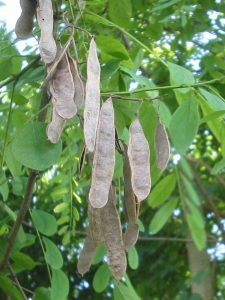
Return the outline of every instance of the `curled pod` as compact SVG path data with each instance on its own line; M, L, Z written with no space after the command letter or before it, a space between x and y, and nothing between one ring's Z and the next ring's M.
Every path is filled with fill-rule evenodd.
M109 199L105 207L101 208L102 231L104 242L106 246L107 251L108 263L111 271L114 277L119 280L123 277L126 271L127 263L124 245L122 237L122 232L121 225L118 213L116 207L116 198L115 189L111 186L109 194Z
M97 244L95 244L92 238L89 233L88 234L85 239L84 245L79 257L78 262L78 266L77 264L78 271L82 276L89 271L91 264L96 252L97 246Z
M131 170L131 178L132 188L137 198L138 202L143 201L147 197L150 192L151 187L150 164L150 151L148 142L145 136L141 125L139 120L135 119L130 126L129 131L129 135L128 154Z
M89 198L91 205L95 208L100 208L105 206L108 200L109 191L113 176L115 164L115 138L114 115L114 111L112 101L110 97L102 106L100 113L98 128L97 133L96 145L94 155L92 169L92 175L91 186L89 194Z
M73 77L74 86L75 88L74 101L78 110L83 106L84 102L84 88L82 80L80 76L76 61L68 54L68 58L72 75Z
M165 128L163 124L159 121L156 129L155 139L155 143L156 161L157 165L161 173L162 172L163 172L167 166L169 160L170 152L170 145L167 133Z
M58 142L60 139L61 134L65 125L66 120L64 119L60 116L58 114L54 107L54 103L53 105L52 110L52 119L48 126L47 125L46 131L48 139L49 140L53 143L58 143Z
M86 91L84 111L84 135L86 147L89 152L93 152L95 147L96 136L99 116L100 104L100 66L97 54L96 44L93 38L92 39L90 45L87 62L87 74Z
M74 102L74 97L75 89L73 79L70 68L70 66L67 55L66 53L62 58L60 62L58 64L54 74L52 78L49 82L49 88L54 100L54 105L55 109L59 116L63 118L64 119L69 119L76 115L77 111L77 108L75 103Z
M43 60L46 64L49 64L53 62L55 58L57 53L57 49L55 41L53 35L53 14L52 1L50 0L40 0L38 1L39 5L37 7L37 18L41 31L41 35L39 43L40 53Z
M33 28L33 19L36 9L37 1L35 0L20 0L20 4L21 8L22 9L21 14L16 23L15 27L15 31L17 38L22 38L20 39L27 38L31 35Z

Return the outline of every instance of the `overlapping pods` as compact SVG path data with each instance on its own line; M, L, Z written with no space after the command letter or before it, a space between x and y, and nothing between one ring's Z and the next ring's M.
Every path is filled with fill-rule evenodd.
M95 147L96 136L99 116L100 104L100 66L97 54L96 44L93 38L92 39L90 45L87 62L87 71L86 94L85 100L84 117L84 135L86 147L89 152L93 152Z
M114 115L114 111L112 101L110 97L102 106L100 113L97 134L94 156L93 161L91 186L89 194L89 199L92 206L96 208L100 208L105 206L108 200L108 196L110 187L112 181L115 164L115 138Z
M57 53L57 49L55 41L53 35L53 14L52 1L50 0L40 0L38 1L39 5L37 7L37 18L41 31L41 35L39 43L40 53L43 60L46 64L49 64L53 62L55 58Z
M36 0L20 0L20 4L21 8L22 9L21 14L17 21L15 27L15 31L18 39L19 38L26 38L30 36L32 32L33 26L33 19L36 9Z
M148 142L145 136L141 125L138 119L135 119L130 126L129 131L129 136L128 153L129 161L131 169L131 182L133 191L137 198L138 202L142 201L147 198L147 197L150 192L151 187L150 164L150 151Z
M155 143L156 161L157 165L161 173L162 172L163 172L167 166L169 160L170 152L170 145L167 133L165 128L163 124L158 119L158 124L156 130L155 139Z

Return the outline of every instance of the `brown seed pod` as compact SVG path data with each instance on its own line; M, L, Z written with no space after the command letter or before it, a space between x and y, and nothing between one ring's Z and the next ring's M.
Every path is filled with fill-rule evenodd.
M48 126L47 125L46 131L48 139L53 143L58 143L58 142L60 139L61 134L65 125L66 120L59 116L54 107L54 105L53 104L52 113L52 119Z
M157 165L161 173L162 172L163 172L167 166L169 160L170 152L170 145L167 133L165 128L163 124L162 124L159 119L158 124L156 129L155 140L155 145L156 159Z
M114 111L112 101L110 97L102 106L100 113L97 135L96 144L93 161L91 186L89 194L89 198L91 205L95 208L100 208L105 206L108 200L108 196L110 187L112 181L115 164L115 138L114 115Z
M98 122L100 106L100 66L98 58L97 53L96 45L94 39L92 38L90 45L87 62L87 73L86 92L84 112L84 134L86 146L89 152L93 152L95 145Z
M38 1L39 5L37 7L37 18L41 31L41 35L39 43L40 53L43 60L46 64L49 64L53 62L55 58L57 53L57 49L55 41L53 35L53 14L52 1L50 0L40 0Z
M60 116L64 119L69 119L73 117L77 112L77 108L74 102L74 95L75 91L73 79L70 68L67 55L66 53L58 64L55 72L54 75L49 83L49 88L54 100L54 103L55 109L59 116Z
M130 126L129 133L128 155L131 168L132 177L131 175L132 188L139 202L143 200L147 197L150 192L151 187L150 164L150 151L148 142L145 136L141 125L138 119L135 119Z
M121 224L116 207L116 198L115 189L111 186L109 194L109 199L105 207L101 208L101 220L102 224L101 228L104 241L107 250L107 254L109 261L109 266L112 273L115 278L119 280L123 277L126 271L127 263L122 234Z
M78 262L78 266L77 264L78 271L82 276L89 271L92 261L96 252L97 246L97 245L93 240L89 233L88 234L85 240L84 245L79 257Z
M92 207L92 206L89 202L88 209L88 215L90 231L90 234L94 242L97 243L104 242L102 230L102 226L104 226L104 224L102 224L101 215L102 209Z
M30 37L31 34L33 29L33 18L35 13L36 7L36 0L20 0L20 5L22 10L21 14L16 23L15 28L16 37L21 39Z
M83 106L84 102L84 88L83 83L80 76L77 65L76 61L68 54L68 58L72 75L73 76L74 86L75 88L74 101L77 107L77 111L78 110Z
M127 147L128 146L124 145L124 165L123 169L124 179L124 200L126 216L128 223L128 224L127 228L125 232L124 239L125 248L127 251L133 246L134 246L138 238L139 232L139 228L137 224L136 224L138 216L137 206L137 202L136 197L133 191L131 181L131 170L128 156L127 151Z

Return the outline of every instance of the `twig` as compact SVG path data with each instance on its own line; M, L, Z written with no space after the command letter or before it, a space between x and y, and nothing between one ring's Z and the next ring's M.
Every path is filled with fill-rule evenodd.
M188 242L192 243L195 242L191 239L184 238L172 237L148 237L142 236L138 238L138 240L143 241L161 241L178 242L186 242L184 243ZM213 243L217 242L217 240L212 239L208 239L208 242Z
M139 98L135 98L125 97L117 95L113 95L110 97L116 100L118 99L119 100L125 100L138 102L147 101L151 101L159 99L163 97L164 96L158 96L151 98L152 97Z
M27 298L26 294L25 294L23 289L22 286L21 286L19 281L16 275L16 274L13 269L10 263L6 264L8 265L8 268L11 274L13 280L18 288L22 295L24 300L27 300Z

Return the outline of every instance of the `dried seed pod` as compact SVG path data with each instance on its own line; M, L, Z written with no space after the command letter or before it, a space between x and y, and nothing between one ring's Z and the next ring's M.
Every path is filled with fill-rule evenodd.
M133 246L134 246L138 238L139 232L139 228L137 224L136 224L138 216L137 205L136 197L133 191L131 181L131 170L128 156L127 151L127 147L128 146L124 145L124 165L123 169L124 177L124 198L125 210L128 223L128 224L127 228L125 232L124 239L125 248L127 251Z
M102 224L101 215L101 213L102 209L92 207L92 206L89 202L88 209L88 215L90 230L90 234L94 242L97 243L104 242L102 230L102 226L104 226L104 224Z
M84 88L83 83L80 76L77 65L76 61L68 54L68 58L70 66L71 71L73 78L75 88L74 101L77 107L77 110L79 110L82 106L84 102Z
M161 173L162 173L167 166L169 160L170 152L170 145L167 133L165 128L163 124L162 124L159 119L158 124L156 129L155 140L155 145L156 159L157 165Z
M54 102L55 109L59 116L60 116L65 119L69 119L73 117L77 112L77 108L74 102L74 95L75 91L73 79L71 72L70 67L68 60L66 53L58 64L55 72L54 75L49 83L49 88L52 95L54 99L55 103Z
M89 198L91 205L95 208L100 208L105 206L108 200L108 196L110 187L112 181L115 163L115 139L114 116L114 111L112 101L110 97L102 106L100 113L97 135L95 152L94 153L92 172L92 179L91 186L89 194Z
M100 66L98 58L97 53L96 45L94 39L92 38L90 45L88 57L87 62L87 73L86 92L84 112L84 133L85 141L87 148L88 152L93 152L95 145L98 122L100 106Z
M52 1L50 0L38 0L39 4L37 8L37 18L41 31L41 35L39 43L40 53L43 60L46 64L49 64L53 62L55 58L57 53L57 49L55 41L53 35L53 14Z
M65 125L66 120L59 116L54 107L54 105L53 104L52 113L52 119L48 126L47 125L46 131L48 139L53 143L58 143L58 142L60 139L61 134Z
M143 200L147 197L150 192L151 187L150 164L150 151L148 142L145 137L142 127L138 119L135 119L130 126L129 133L128 155L131 168L131 172L132 174L131 178L132 186L134 192L139 202Z
M122 234L121 224L116 207L116 200L115 189L111 186L109 194L109 199L105 207L101 208L101 220L102 224L101 228L103 236L107 251L107 255L109 260L109 266L112 273L115 278L119 280L123 277L126 271L127 263Z
M21 38L21 39L29 37L31 35L33 28L33 18L35 13L36 7L36 0L20 0L20 5L22 10L21 14L16 23L15 28L15 32L17 36L17 38Z
M89 271L92 261L96 252L97 246L97 244L95 244L92 238L89 233L88 234L85 240L84 245L79 257L78 262L78 266L77 264L78 271L82 276Z

